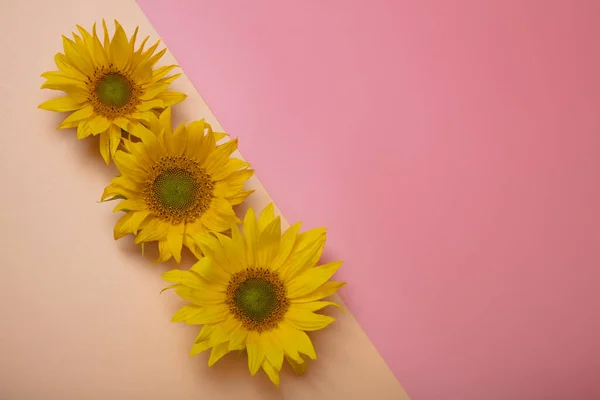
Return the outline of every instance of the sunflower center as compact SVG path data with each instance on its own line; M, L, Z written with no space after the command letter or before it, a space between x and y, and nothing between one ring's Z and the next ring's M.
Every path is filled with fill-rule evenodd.
M177 224L183 221L192 222L201 216L210 206L213 196L214 184L209 175L195 161L183 156L165 156L154 165L144 188L145 199L148 206L159 218Z
M132 95L132 87L128 79L121 74L112 72L105 75L97 82L95 89L96 94L98 98L104 105L119 108L128 103Z
M107 66L98 66L94 73L88 76L86 83L88 90L88 99L94 108L95 112L110 119L128 115L134 113L140 101L139 97L142 93L141 89L129 74L118 69L111 63Z
M196 197L196 193L198 189L193 175L188 171L181 169L164 170L155 180L153 187L155 196L164 207L170 209L189 209L194 203Z
M286 288L276 272L260 268L249 268L233 274L227 286L226 300L231 312L249 331L261 331L273 329L283 317L289 306L289 302L286 296Z
M233 300L237 308L243 312L249 318L256 321L261 322L271 315L273 311L277 308L277 299L275 287L265 280L258 278L251 278L241 283L234 296Z

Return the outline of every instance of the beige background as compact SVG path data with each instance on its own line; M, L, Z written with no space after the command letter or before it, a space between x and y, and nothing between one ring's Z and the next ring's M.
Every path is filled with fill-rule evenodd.
M3 0L0 18L2 51L0 117L2 123L0 179L2 186L0 215L2 263L0 314L0 399L247 399L363 399L394 400L408 397L349 312L337 313L338 321L326 330L312 335L319 358L303 377L295 377L288 369L283 372L281 388L274 387L262 373L249 377L245 356L230 355L209 370L205 353L190 359L187 353L199 328L169 322L181 303L172 293L158 294L165 285L159 275L174 265L152 265L157 253L151 246L145 259L129 237L115 243L112 237L113 225L118 217L110 212L114 204L98 204L103 188L115 173L114 167L106 168L98 152L96 139L77 141L73 130L58 131L54 128L65 116L36 109L42 101L57 96L58 92L42 91L40 73L54 69L53 55L61 49L61 34L68 34L78 23L88 28L95 20L118 18L128 31L137 24L143 34L159 38L133 0L77 1L73 0L41 1ZM173 87L189 94L188 100L174 109L176 122L204 117L220 128L207 106L184 75ZM250 185L257 190L248 203L259 209L268 203L269 196L255 177ZM176 62L168 52L162 63ZM192 260L187 258L182 267L188 267Z

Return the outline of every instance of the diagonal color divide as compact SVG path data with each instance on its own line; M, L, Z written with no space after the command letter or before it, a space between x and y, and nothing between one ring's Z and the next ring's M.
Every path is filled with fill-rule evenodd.
M11 0L3 5L0 24L5 31L1 39L4 54L15 62L2 65L4 93L12 93L0 100L1 119L8 135L0 135L0 143L6 151L1 161L0 176L9 194L0 199L3 252L0 315L5 327L1 334L0 397L15 399L199 399L351 399L356 398L407 399L406 394L350 313L336 314L337 320L330 328L313 336L319 357L303 378L296 378L288 371L283 373L281 388L275 388L265 376L250 377L245 358L232 355L211 368L207 367L207 354L189 358L189 350L198 328L168 322L180 303L174 295L158 295L164 284L159 275L175 265L151 265L157 255L151 251L144 259L132 241L114 242L112 232L117 216L111 213L112 204L97 204L102 191L116 171L105 166L98 154L95 140L77 141L74 131L58 131L54 128L63 116L37 110L37 104L58 94L39 90L41 72L53 69L53 55L61 50L60 34L68 34L78 22L86 27L103 19L117 18L130 32L140 24L140 35L158 38L156 33L134 1L110 0L91 2L68 0L32 4ZM172 87L189 94L189 98L174 109L174 122L205 117L217 130L221 127L187 78L183 75ZM271 199L256 177L249 185L257 190L248 204L261 210ZM177 62L168 52L160 62L168 64Z
M347 261L339 275L350 283L341 295L398 378L415 399L473 400L578 398L600 398L599 366L600 257L597 228L600 224L600 122L598 118L600 53L595 40L600 34L598 1L360 0L236 0L138 0L143 9L227 130L240 138L240 148L287 217L330 227L329 252Z

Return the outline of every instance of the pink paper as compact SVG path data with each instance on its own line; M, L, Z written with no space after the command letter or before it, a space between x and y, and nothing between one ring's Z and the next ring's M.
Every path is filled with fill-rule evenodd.
M350 283L342 295L393 371L415 399L592 399L600 396L599 368L600 256L598 249L600 156L598 16L600 3L593 1L435 1L353 0L283 2L274 0L236 1L138 1L226 130L240 138L240 148L284 213L292 220L302 219L310 226L330 226L330 257L348 260L340 275Z

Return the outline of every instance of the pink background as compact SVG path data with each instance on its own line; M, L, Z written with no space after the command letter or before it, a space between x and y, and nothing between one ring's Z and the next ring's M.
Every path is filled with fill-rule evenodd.
M599 33L600 2L579 0L434 1L363 0L245 1L186 1L138 0L142 8L227 131L240 139L240 150L255 167L266 188L289 219L330 227L331 252L348 260L341 276L350 283L342 297L413 399L595 399L600 397L600 271L600 202Z

